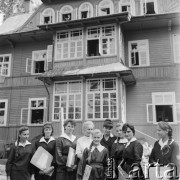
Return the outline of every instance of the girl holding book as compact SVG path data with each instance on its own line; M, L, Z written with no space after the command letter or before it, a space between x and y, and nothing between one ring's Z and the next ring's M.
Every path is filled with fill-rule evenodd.
M34 153L34 149L32 145L28 140L29 134L29 130L27 126L22 126L24 127L20 127L18 131L18 138L14 145L11 147L10 152L6 165L7 180L34 180L34 175L32 175L33 171L33 167L30 163L30 161Z
M99 129L95 129L92 134L93 140L92 144L91 144L90 148L86 148L83 153L82 160L82 174L81 172L82 178L85 172L86 174L85 169L86 165L88 165L92 168L89 176L89 180L104 180L106 177L105 173L107 170L108 152L107 148L106 148L100 144L100 142L102 138L103 135Z
M55 172L53 173L56 164L55 159L55 152L56 142L54 137L52 136L53 132L53 128L52 123L48 122L46 123L45 123L42 129L42 132L43 136L39 141L35 142L35 147L37 151L38 147L42 147L47 151L54 157L50 167L42 171L38 169L35 170L35 180L54 180L55 178Z
M56 179L57 180L61 180L59 179L66 180L74 180L76 177L76 170L77 164L76 166L74 162L72 165L72 166L67 165L68 155L70 150L74 150L74 155L70 156L73 158L71 159L75 159L75 154L76 144L77 138L73 134L75 126L75 121L73 120L66 120L64 123L64 134L61 135L56 141L56 152L55 154L57 166Z

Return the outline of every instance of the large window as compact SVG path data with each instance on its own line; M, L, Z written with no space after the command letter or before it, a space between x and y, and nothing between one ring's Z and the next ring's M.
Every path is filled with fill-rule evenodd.
M173 44L174 56L174 60L176 63L180 63L180 34L173 34Z
M55 13L53 9L52 8L48 8L46 9L42 12L40 20L41 20L40 24L50 24L55 23Z
M113 119L117 119L118 117L118 111L117 106L118 108L117 99L118 99L117 94L117 79L95 79L91 80L87 80L87 96L86 100L87 104L86 106L87 110L87 119L92 120L97 119L104 119L108 118Z
M110 0L102 0L99 4L97 12L97 14L95 15L99 16L108 15L109 14L113 14L114 12L114 6L112 1Z
M87 33L87 56L96 56L109 55L113 55L116 53L115 44L115 27L114 25L110 25L108 26L100 27L96 27L88 28Z
M57 32L56 37L56 60L72 59L75 58L81 58L83 54L83 43L82 30L71 30L73 31L69 31Z
M0 126L2 126L6 125L7 119L7 114L8 100L4 99L6 100L2 99L4 100L0 99Z
M79 19L83 19L93 17L93 7L91 3L86 2L82 4L81 4L79 8Z
M10 76L11 64L11 55L9 54L1 54L0 57L0 76Z
M148 121L148 122L157 123L161 121L163 121L171 123L175 123L178 121L177 118L179 112L178 110L179 104L176 103L175 98L175 93L173 92L155 92L157 93L152 93L152 104L147 104L147 109L148 117L147 115Z
M131 41L128 43L129 53L129 66L131 67L148 66L149 64L149 44L148 40L140 40L136 41Z
M64 111L64 119L71 119L78 120L82 120L82 82L80 81L72 81L70 82L63 82L55 83L54 103L54 115L53 120L55 121L60 120L60 108L62 107Z

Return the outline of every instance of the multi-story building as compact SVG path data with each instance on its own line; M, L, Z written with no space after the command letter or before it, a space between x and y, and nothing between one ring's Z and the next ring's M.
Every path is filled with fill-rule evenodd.
M180 24L179 1L173 0L68 0L42 0L42 4L34 14L25 13L17 14L6 20L0 28L0 136L2 141L10 141L16 138L16 128L22 124L28 124L30 128L31 138L40 133L43 122L48 121L57 122L61 121L60 112L63 107L63 119L74 119L77 123L75 134L82 134L81 126L83 121L92 120L97 128L102 129L102 123L107 118L113 119L114 123L121 122L128 122L134 124L139 138L145 138L149 143L156 139L156 126L158 121L168 121L173 127L175 140L179 142L180 133L179 128L180 114ZM59 130L58 123L55 127L55 134ZM28 7L29 0L25 0L25 7Z

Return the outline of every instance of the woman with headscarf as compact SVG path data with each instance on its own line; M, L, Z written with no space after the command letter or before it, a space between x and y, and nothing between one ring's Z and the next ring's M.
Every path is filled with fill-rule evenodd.
M38 147L42 147L43 148L47 151L53 156L53 160L50 167L42 171L38 169L36 169L35 174L35 180L54 180L55 172L53 174L53 172L55 169L55 164L56 166L55 159L55 152L56 142L54 137L52 136L53 132L53 128L52 123L48 122L44 124L42 130L43 137L41 137L41 139L35 143L35 147L37 151ZM48 175L51 174L53 175Z

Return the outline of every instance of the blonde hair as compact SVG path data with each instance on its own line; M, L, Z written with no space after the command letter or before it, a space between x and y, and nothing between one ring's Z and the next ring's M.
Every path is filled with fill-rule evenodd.
M94 123L91 121L85 121L82 126L82 129L83 133L84 133L88 126L91 125L92 125L92 126L94 130Z
M93 130L92 135L93 137L98 134L99 135L102 137L103 136L102 132L98 129L94 129L96 130Z

